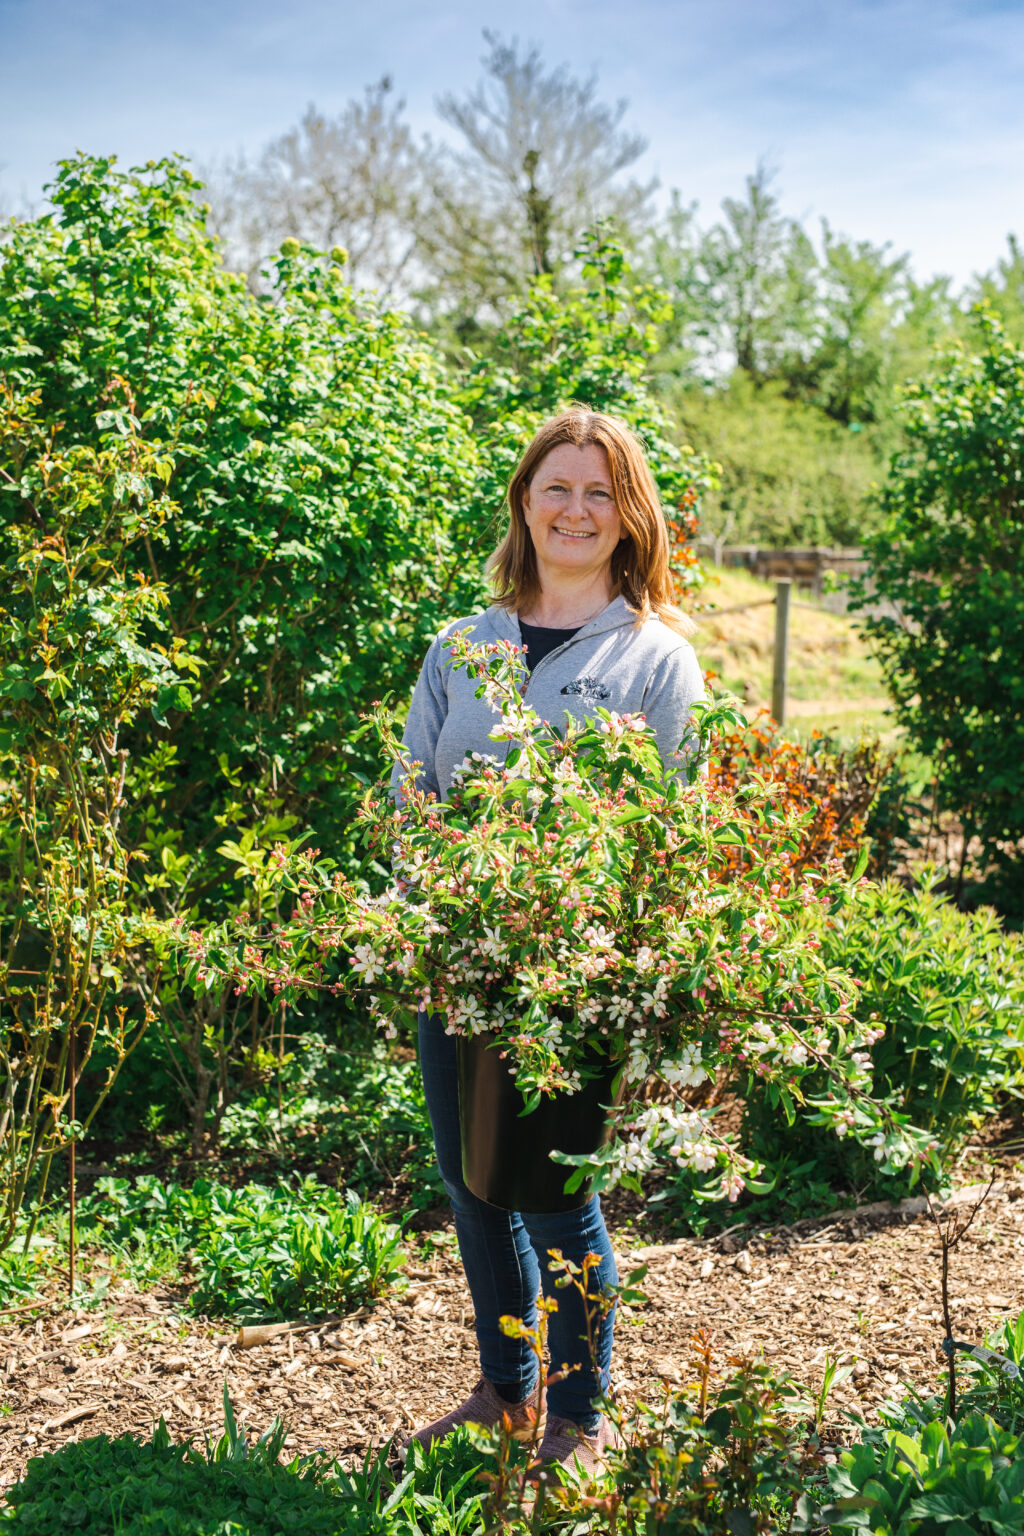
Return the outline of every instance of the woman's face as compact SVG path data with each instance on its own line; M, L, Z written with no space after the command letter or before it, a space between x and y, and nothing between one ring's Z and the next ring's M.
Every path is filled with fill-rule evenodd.
M627 535L615 503L606 449L593 443L581 448L567 442L552 449L540 462L523 497L524 516L534 544L541 581L554 576L596 574L608 566L617 543Z

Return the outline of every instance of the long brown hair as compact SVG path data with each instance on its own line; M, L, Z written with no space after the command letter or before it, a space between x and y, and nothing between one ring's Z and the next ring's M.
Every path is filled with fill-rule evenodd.
M496 606L512 611L530 608L541 592L533 542L524 515L523 498L541 461L554 448L567 442L581 449L594 443L607 453L615 504L628 537L621 539L611 557L613 587L638 614L638 626L653 614L670 628L687 637L696 628L675 604L670 572L668 533L659 497L640 441L622 419L576 406L542 423L510 480L507 495L510 527L486 566L494 590Z

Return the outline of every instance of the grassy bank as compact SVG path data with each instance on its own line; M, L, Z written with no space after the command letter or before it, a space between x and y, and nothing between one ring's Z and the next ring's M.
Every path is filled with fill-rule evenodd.
M787 699L787 725L794 736L806 736L814 727L845 740L855 740L867 731L879 734L887 743L894 743L898 734L887 712L888 702L881 669L852 618L827 611L805 592L794 592L790 623ZM709 582L689 611L699 624L694 643L703 668L716 674L719 684L742 697L751 711L771 705L775 612L769 601L775 597L775 584L739 570L712 568ZM742 611L728 611L741 604L760 604Z

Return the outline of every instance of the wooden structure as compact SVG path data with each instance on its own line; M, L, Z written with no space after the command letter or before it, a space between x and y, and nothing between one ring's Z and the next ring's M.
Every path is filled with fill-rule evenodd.
M712 547L712 542L697 539L696 546L698 553L714 559L715 563L727 568L743 568L759 578L772 581L787 579L799 589L823 597L825 571L833 572L837 577L862 575L868 568L860 547L811 546L802 548L764 548L753 545L739 545Z

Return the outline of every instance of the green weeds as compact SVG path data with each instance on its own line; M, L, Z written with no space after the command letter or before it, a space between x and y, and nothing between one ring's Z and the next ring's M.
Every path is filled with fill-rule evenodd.
M89 1536L125 1536L126 1532L145 1531L148 1536L338 1536L482 1536L483 1486L473 1484L481 1462L463 1431L440 1448L411 1454L404 1475L398 1481L388 1466L388 1449L368 1454L361 1466L348 1471L325 1455L280 1461L286 1432L279 1420L251 1446L238 1426L225 1391L225 1429L216 1441L207 1436L203 1446L172 1443L162 1419L150 1442L141 1443L127 1435L115 1439L99 1436L67 1445L52 1455L34 1458L0 1516L12 1531L31 1536L63 1536L67 1530L89 1531Z
M200 1178L190 1189L145 1175L132 1184L126 1179L104 1178L80 1207L80 1238L105 1246L144 1274L160 1263L170 1273L187 1260L196 1279L189 1305L196 1311L246 1320L339 1311L380 1295L396 1280L404 1261L398 1229L352 1192L341 1193L309 1178L297 1186L281 1182L270 1188L249 1184L238 1190Z
M58 1259L54 1244L48 1236L36 1233L32 1235L26 1248L19 1244L0 1251L0 1308L11 1308L34 1300L51 1275Z

